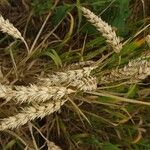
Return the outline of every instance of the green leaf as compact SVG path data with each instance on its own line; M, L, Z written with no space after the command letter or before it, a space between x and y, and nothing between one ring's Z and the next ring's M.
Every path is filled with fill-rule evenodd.
M67 13L70 12L71 8L72 10L72 6L70 5L64 4L64 5L56 7L54 14L52 18L52 22L54 25L54 26L58 24L62 19L66 17Z
M90 34L88 35L93 34L99 33L98 32L94 26L88 22L81 28L81 32L83 33Z
M41 15L45 13L50 10L52 6L53 0L41 0L43 1L39 0L32 0L31 3L34 15Z
M130 31L129 30L127 22L127 18L129 17L131 10L130 12L129 4L130 0L116 0L116 1L118 8L116 15L115 13L115 18L112 24L114 26L118 29L119 33L119 34L123 36L124 35L128 35L126 34Z
M55 63L57 67L60 66L62 66L62 62L59 56L55 50L53 49L48 49L47 51L42 54L42 55L49 56L51 59L52 57L52 59Z
M102 146L102 150L120 150L117 145L114 145L110 143L103 143Z
M131 85L128 91L126 96L129 98L134 98L137 92L137 85L135 84L136 85Z

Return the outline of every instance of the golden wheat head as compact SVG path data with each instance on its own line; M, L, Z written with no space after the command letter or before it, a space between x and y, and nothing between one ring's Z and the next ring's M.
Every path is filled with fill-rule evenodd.
M12 23L10 23L8 19L5 20L1 14L0 16L0 30L4 33L6 33L17 39L19 39L23 41L27 49L28 50L29 50L28 46L25 40L18 29L15 27L14 26Z
M123 80L127 80L131 82L138 82L144 79L150 75L150 62L149 60L145 60L143 56L142 58L139 58L131 61L126 65L124 67L111 70L107 75L105 75L101 78L101 82L104 83L111 83L117 81Z
M110 44L113 49L116 53L119 53L121 51L122 47L122 45L120 41L121 41L119 37L118 38L115 32L109 24L104 21L99 17L97 16L92 12L88 9L84 7L81 7L81 11L82 9L83 14L88 20L88 21L94 25L98 31L102 33L103 37L105 37L108 44Z
M17 114L13 116L11 116L7 118L2 119L0 123L0 130L12 129L16 128L25 124L29 121L31 121L37 118L44 118L44 117L53 113L59 110L61 107L66 101L67 100L59 100L52 102L52 101L45 103L39 104L35 104L35 103L31 106L24 107L22 111Z

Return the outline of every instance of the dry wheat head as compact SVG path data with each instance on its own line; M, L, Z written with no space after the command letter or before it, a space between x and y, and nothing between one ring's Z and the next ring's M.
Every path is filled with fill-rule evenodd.
M92 12L88 9L84 7L81 7L81 9L84 15L88 20L91 23L95 26L98 31L102 33L103 37L105 37L108 44L110 44L113 49L116 53L119 53L121 51L122 47L122 43L119 41L121 41L119 37L118 38L115 32L109 24L104 21L99 17L97 16Z
M97 89L97 82L98 84L97 79L96 77L88 76L90 77L85 77L81 79L77 80L74 80L74 81L70 83L69 87L72 86L70 87L74 87L81 91L87 92L88 91L93 91Z
M44 118L44 117L53 113L59 110L61 107L67 100L54 100L56 101L52 101L45 103L39 104L35 104L35 103L31 106L22 108L22 111L19 113L13 116L11 116L7 118L1 119L0 126L0 130L12 129L16 128L25 124L29 121L33 120L37 118Z
M127 79L132 82L138 82L144 79L148 76L150 75L150 61L141 59L141 58L137 59L131 61L126 65L122 68L118 69L114 69L110 71L111 72L106 75L104 75L101 79L101 83L109 83L122 80L127 80Z
M28 46L25 40L18 29L14 27L14 25L13 24L8 21L10 20L5 20L1 14L0 16L0 30L4 33L6 33L17 39L19 39L23 41L27 49L28 50L29 50Z
M14 90L11 86L0 85L0 97L6 99L6 102L10 101L11 99L18 103L29 103L34 102L39 103L44 102L51 99L60 99L64 97L64 96L72 93L76 91L70 90L72 89L68 89L65 87L55 87L57 86L50 87L38 86L34 85L26 86L14 86Z
M147 43L150 48L150 35L147 35L145 40L146 40Z
M48 145L48 150L63 150L58 146L54 144L56 143L53 142L48 142L47 147Z
M58 85L56 86L63 84L61 83L66 83L68 84L74 81L74 80L83 79L81 78L90 76L91 71L96 68L95 66L91 67L92 66L88 67L84 67L81 69L73 70L69 70L65 72L56 72L55 74L51 75L50 74L48 78L38 78L37 83L39 85L49 86Z

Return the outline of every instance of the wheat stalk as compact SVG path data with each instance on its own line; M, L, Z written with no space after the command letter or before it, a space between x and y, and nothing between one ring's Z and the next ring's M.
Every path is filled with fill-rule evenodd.
M0 130L12 129L16 128L25 124L29 121L33 120L37 118L44 118L44 117L53 113L59 110L61 107L67 100L59 100L52 102L52 101L45 103L40 104L42 105L38 104L35 104L35 102L32 106L26 107L24 107L22 111L19 113L13 116L11 116L7 118L2 119L0 123Z
M29 51L28 45L27 44L25 40L18 29L14 27L15 26L11 23L10 23L8 19L5 20L1 14L0 17L0 30L4 33L6 33L17 39L23 40L21 41L24 42L25 45L28 51Z
M82 68L86 66L86 67L89 66L93 65L95 62L96 61L82 61L84 62L80 62L74 63L72 64L67 66L67 69L71 70L71 69L75 70L76 69Z
M127 80L127 79L132 82L138 82L144 79L148 76L150 75L150 61L146 60L144 60L141 58L138 59L130 61L127 65L126 65L122 68L118 69L114 69L110 71L111 72L106 75L104 75L101 79L101 83L109 83L122 80Z
M84 7L81 7L81 9L84 15L88 20L91 23L96 27L96 29L102 33L103 37L105 37L107 42L108 43L110 44L115 52L118 53L121 51L122 47L122 45L120 41L121 41L119 37L118 38L115 32L109 24L104 21L99 17L97 16L92 12L88 9Z
M60 99L66 95L73 93L74 91L65 87L58 87L54 86L52 87L48 87L32 85L25 87L27 86L14 86L14 90L12 87L3 85L0 85L0 98L2 98L6 99L6 102L10 101L12 99L16 101L18 103L22 103L26 102L28 103L35 102L39 103L44 102L50 99Z
M91 67L91 66L89 67L83 67L83 69L71 70L64 72L56 72L55 74L51 75L47 78L38 78L37 83L39 85L49 86L56 85L61 85L63 83L68 83L66 84L73 82L74 80L83 79L81 78L90 76L91 71L97 67L95 66Z

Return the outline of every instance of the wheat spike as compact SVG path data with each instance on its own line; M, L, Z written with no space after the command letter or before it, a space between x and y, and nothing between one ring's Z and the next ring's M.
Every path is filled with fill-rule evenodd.
M149 47L150 47L150 35L147 35L145 39Z
M53 113L59 110L61 107L67 100L59 100L52 102L52 101L45 103L40 104L42 105L38 104L35 104L35 102L32 106L26 107L24 107L22 111L19 113L13 116L11 116L7 118L1 119L0 126L0 130L12 129L16 128L25 124L29 121L33 120L37 118L44 118L44 117Z
M85 77L81 79L77 80L75 80L72 82L71 82L69 86L72 86L77 88L78 90L86 92L87 91L92 91L97 89L97 78L96 77L88 76L90 77Z
M54 85L59 85L63 83L68 83L66 84L73 82L74 80L83 79L81 78L90 76L91 71L97 67L94 66L92 67L83 67L83 69L71 70L64 72L58 72L52 75L51 75L47 78L38 78L37 83L39 85L51 86Z
M111 72L101 78L101 83L109 83L122 80L127 80L127 79L132 82L138 82L144 79L148 76L150 75L150 61L141 59L141 58L138 59L130 61L127 65L126 64L123 68L117 69L115 69L111 70Z
M53 142L48 142L47 147L48 145L48 150L63 150L58 146L54 144L56 143Z
M19 30L17 28L16 29L12 23L10 23L8 19L5 20L1 14L0 17L0 30L4 33L6 33L17 39L23 40L21 41L24 42L25 46L26 46L27 50L29 50L28 46L25 40L22 36Z
M104 21L99 17L97 16L92 12L88 9L84 7L81 7L81 9L84 15L88 20L91 23L96 27L96 29L102 33L103 37L105 37L107 42L108 43L112 46L113 50L117 53L119 53L122 48L122 45L120 41L120 40L119 36L118 38L115 32L109 24Z
M16 101L18 103L24 103L24 102L28 103L35 102L39 103L44 102L50 99L60 99L66 95L73 93L74 91L65 87L48 87L32 85L26 87L24 86L15 86L13 90L10 86L0 85L0 97L6 99L6 102L10 101L12 99Z

